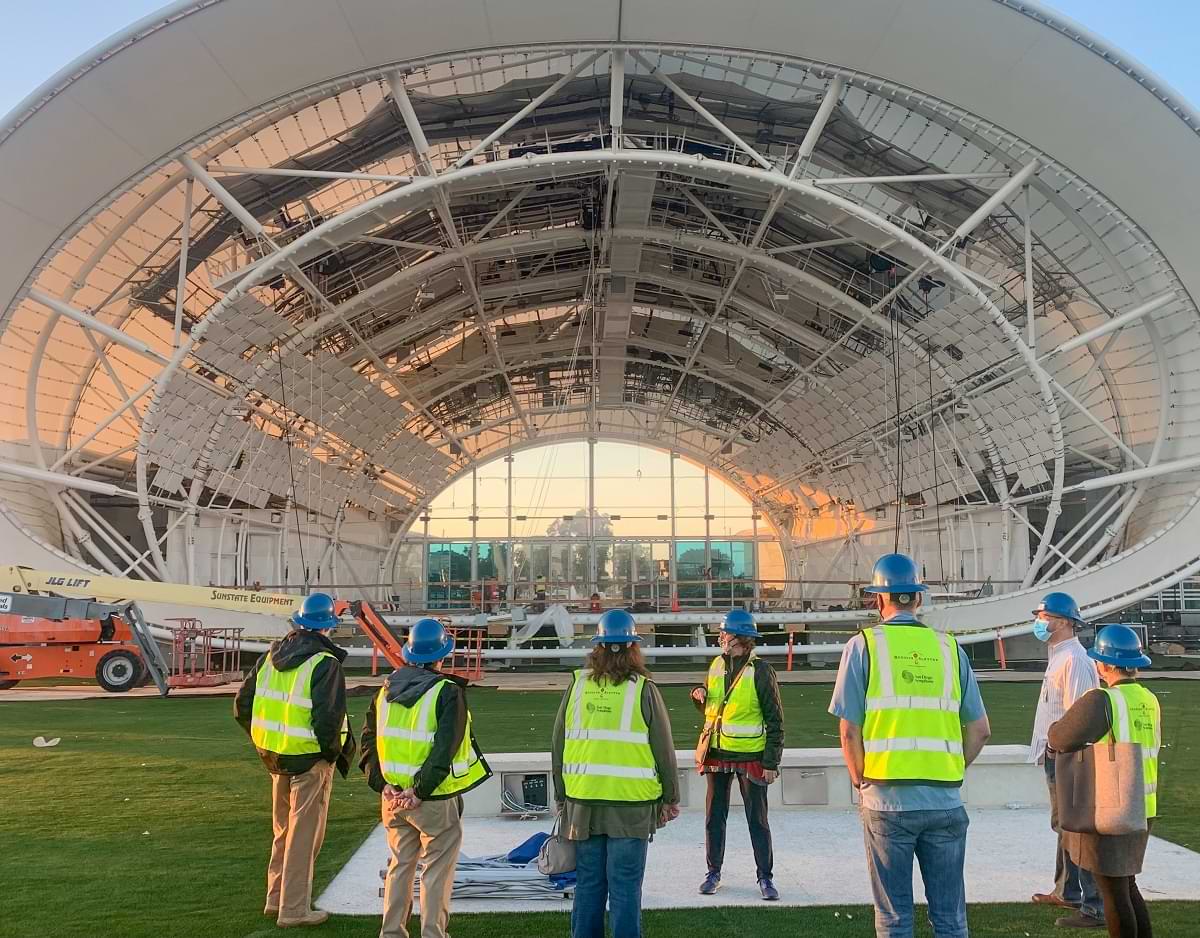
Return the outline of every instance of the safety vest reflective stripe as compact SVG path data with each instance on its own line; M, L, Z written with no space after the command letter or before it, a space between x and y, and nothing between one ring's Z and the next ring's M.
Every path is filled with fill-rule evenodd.
M422 742L433 742L436 733L417 730L411 730L385 726L378 735L383 737Z
M640 744L648 744L649 740L648 733L641 733L629 731L589 729L572 729L565 732L565 738L571 740L588 740Z
M765 731L763 723L751 724L731 723L723 720L721 726L722 734L734 736L762 736Z
M384 775L415 777L423 765L415 765L386 761L380 763ZM466 761L452 763L451 770L454 776L466 775L472 764Z
M260 694L264 699L282 702L305 709L312 709L313 704L311 698L302 695L298 693L299 685L296 691L290 694L268 688L265 688L260 691L256 691L256 696Z
M1117 741L1130 741L1128 705L1123 693L1119 691L1108 694L1114 713L1114 727Z
M252 718L252 728L257 728L295 738L316 740L316 733L310 729L291 726L275 721L258 718Z
M892 697L868 698L866 702L866 709L870 711L894 709L934 710L951 713L958 713L961 704L953 696L936 698L912 696L894 696Z
M894 678L890 664L892 659L887 634L884 628L879 628L872 633L874 647L870 656L871 676L877 676L879 684L879 692L881 699L894 699L896 695L894 691ZM867 706L870 707L870 698L868 694ZM868 649L872 644L868 642Z
M412 765L389 761L381 761L380 766L382 771L386 777L393 776L403 776L414 777L421 769L421 765Z
M890 738L877 740L864 741L864 750L868 753L891 752L909 752L913 751L928 752L943 752L959 755L963 755L963 747L961 742L951 740L932 738Z
M570 763L563 766L564 774L580 775L584 774L606 776L617 778L657 780L657 771L653 768L587 763Z

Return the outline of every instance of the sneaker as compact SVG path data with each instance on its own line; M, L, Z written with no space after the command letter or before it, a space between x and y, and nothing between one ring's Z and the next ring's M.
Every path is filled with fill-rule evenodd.
M263 913L264 916L273 917L277 917L280 910L278 905L268 904L264 906Z
M320 925L326 922L330 917L330 913L320 910L311 910L301 917L296 919L287 919L281 918L277 920L277 925L282 928L312 926Z
M763 899L767 901L777 901L780 897L778 891L770 878L759 879L758 885Z
M720 885L720 874L716 872L709 872L699 888L699 893L703 895L711 895L715 893Z
M1062 917L1055 920L1055 925L1059 927L1080 929L1089 928L1101 928L1105 926L1105 922L1101 919L1081 913L1077 913L1074 915Z

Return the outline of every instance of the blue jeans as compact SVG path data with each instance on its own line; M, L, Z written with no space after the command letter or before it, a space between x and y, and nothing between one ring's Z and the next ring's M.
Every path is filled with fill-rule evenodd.
M886 812L863 809L862 814L868 863L875 903L876 938L913 938L913 856L919 864L928 902L928 915L936 938L968 938L964 876L966 836L969 821L965 808L960 807L950 810L925 810Z
M604 920L607 901L613 938L641 938L641 895L649 841L637 838L614 838L603 835L594 835L576 844L576 886L571 917L571 938L605 938Z
M1104 909L1097 884L1091 873L1077 866L1064 846L1062 834L1059 828L1057 811L1055 761L1053 756L1048 754L1044 764L1051 806L1051 826L1058 834L1055 875L1055 892L1063 900L1078 907L1081 913L1100 920L1104 920Z

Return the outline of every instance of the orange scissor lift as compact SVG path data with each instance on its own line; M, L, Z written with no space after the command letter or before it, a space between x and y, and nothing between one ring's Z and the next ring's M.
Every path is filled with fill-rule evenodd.
M404 667L405 663L401 651L406 639L368 602L339 600L335 605L335 612L339 615L350 614L371 641L378 654L382 655L394 668ZM447 626L447 631L455 640L455 648L451 655L441 663L441 671L471 681L477 681L483 676L483 639L485 630L481 628L454 628Z

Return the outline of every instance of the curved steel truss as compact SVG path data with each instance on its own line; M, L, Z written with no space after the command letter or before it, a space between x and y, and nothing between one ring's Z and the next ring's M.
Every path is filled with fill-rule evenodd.
M1193 384L1197 310L1169 263L1120 207L1034 145L932 96L828 63L695 46L588 43L575 46L492 49L398 65L298 91L164 155L59 240L6 314L1 349L21 389L27 447L4 464L28 483L27 523L85 562L139 575L166 577L164 506L187 528L200 514L242 507L301 509L331 522L358 508L395 519L390 552L432 497L478 460L553 440L608 438L650 443L703 459L742 487L802 556L815 517L838 516L847 541L866 527L913 537L946 517L1003 517L1004 566L1025 588L1087 573L1158 538L1190 510L1197 460L1191 416L1171 409ZM135 497L149 550L136 557L78 489L100 481ZM1009 543L1027 529L1030 556L1008 557Z

